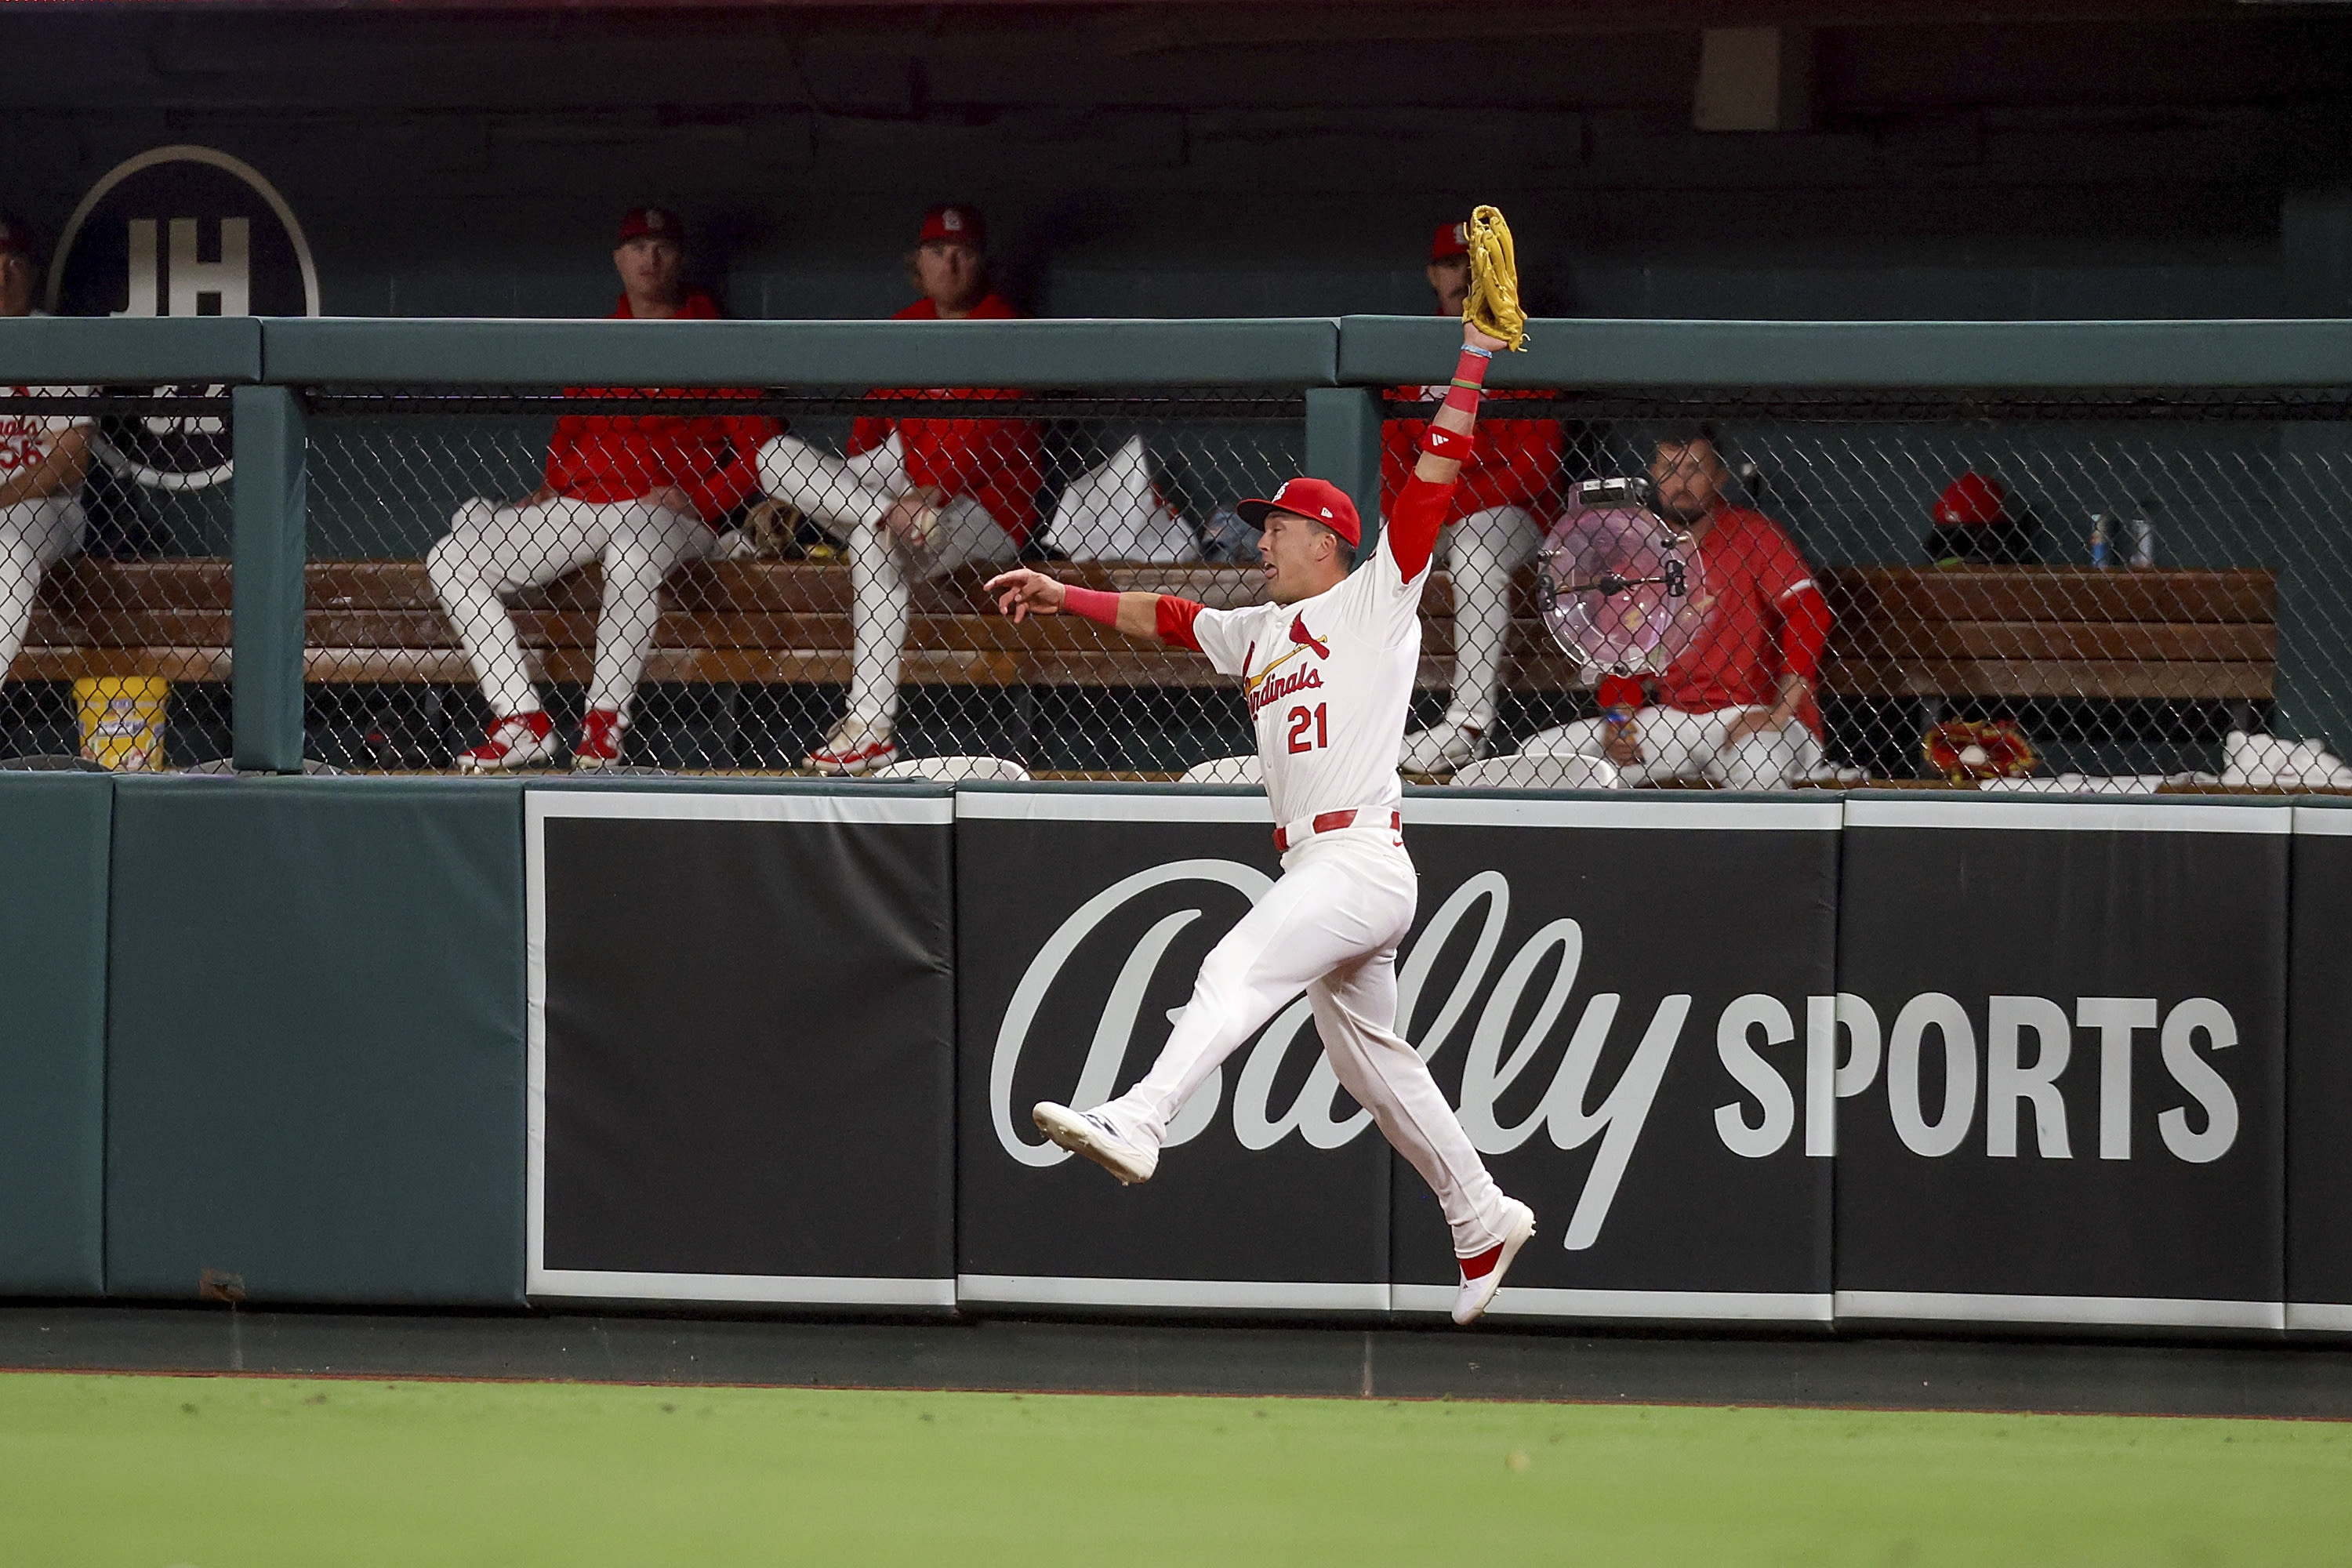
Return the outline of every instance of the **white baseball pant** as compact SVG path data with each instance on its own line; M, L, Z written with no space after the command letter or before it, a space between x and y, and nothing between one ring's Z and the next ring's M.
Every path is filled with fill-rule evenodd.
M1510 590L1513 574L1536 554L1545 531L1533 513L1516 506L1481 510L1465 516L1447 530L1448 568L1454 600L1454 667L1446 721L1492 733L1496 722L1504 655L1511 621Z
M845 458L790 436L776 437L761 448L760 466L764 488L771 496L794 507L841 542L849 555L852 583L852 666L845 715L870 725L894 722L914 582L936 577L963 564L1011 562L1019 547L983 507L969 498L952 498L943 505L928 545L918 557L878 525L890 506L914 488L906 471L901 443L895 432L883 446Z
M26 639L40 581L45 572L80 547L87 529L87 517L77 497L58 495L20 501L0 509L0 680L5 680Z
M1743 789L1784 789L1822 763L1824 754L1821 742L1803 723L1792 720L1778 730L1751 733L1727 752L1723 740L1733 719L1762 709L1738 706L1708 712L1687 712L1669 708L1643 707L1631 715L1643 761L1620 769L1628 783L1662 782L1702 776L1721 786ZM1603 758L1611 724L1598 717L1538 732L1521 745L1521 754L1575 753Z
M592 561L602 562L604 584L588 706L627 715L657 629L660 585L680 563L713 554L716 535L699 518L643 502L593 503L560 498L542 504L515 508L474 499L457 510L450 531L426 554L427 574L459 637L495 719L541 709L518 634L500 596L525 587L543 585Z
M1418 878L1409 856L1388 828L1353 827L1318 835L1286 854L1284 873L1205 958L1189 1002L1147 1076L1104 1109L1117 1125L1158 1148L1181 1107L1230 1054L1304 990L1336 1077L1436 1194L1449 1225L1457 1256L1472 1257L1504 1239L1504 1198L1416 1048L1394 1032L1397 1006L1396 951L1413 921Z

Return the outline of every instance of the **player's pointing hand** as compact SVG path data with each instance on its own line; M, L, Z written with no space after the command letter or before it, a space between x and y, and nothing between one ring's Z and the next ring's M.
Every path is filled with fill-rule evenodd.
M1000 611L1019 623L1032 614L1058 614L1063 606L1066 591L1064 585L1054 578L1033 569L1020 568L998 575L986 583L984 591L996 595Z

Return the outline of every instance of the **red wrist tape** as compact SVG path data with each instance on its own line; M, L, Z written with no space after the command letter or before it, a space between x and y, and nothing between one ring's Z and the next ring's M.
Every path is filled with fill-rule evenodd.
M1097 590L1066 584L1063 612L1113 626L1117 624L1120 596L1118 593Z

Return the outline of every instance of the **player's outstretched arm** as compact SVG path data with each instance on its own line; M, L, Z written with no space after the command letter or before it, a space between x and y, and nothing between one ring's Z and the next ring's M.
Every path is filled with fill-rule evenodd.
M1184 637L1168 635L1171 626L1180 624L1189 630L1190 616L1162 609L1163 603L1197 609L1190 602L1158 594L1136 592L1114 593L1066 584L1052 576L1027 567L999 574L984 586L996 598L1000 611L1018 622L1033 615L1073 614L1107 625L1131 637L1150 642L1176 642L1195 647Z
M1426 431L1413 474L1391 505L1386 538L1389 550L1407 584L1427 568L1439 531L1451 510L1453 489L1472 446L1484 378L1492 353L1507 345L1465 321L1463 349L1446 397Z
M1475 426L1484 378L1491 355L1508 345L1465 321L1463 333L1464 346L1447 396L1431 423L1433 429L1448 432L1461 438L1460 450L1465 453ZM1463 465L1460 456L1445 456L1444 448L1451 445L1441 438L1426 443L1416 465L1415 477L1433 484L1452 484Z

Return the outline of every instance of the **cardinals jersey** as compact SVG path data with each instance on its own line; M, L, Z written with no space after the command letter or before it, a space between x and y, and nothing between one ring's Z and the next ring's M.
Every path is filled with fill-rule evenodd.
M61 436L73 429L89 426L93 422L88 415L45 415L35 413L19 404L15 409L0 410L0 480L7 479L45 461ZM0 394L14 399L89 396L96 390L90 386L0 386Z
M1242 678L1275 820L1281 826L1336 810L1367 811L1381 826L1401 803L1398 758L1419 664L1421 632L1419 609L1432 548L1454 488L1410 480L1369 560L1337 586L1305 600L1226 610L1202 608L1190 614L1190 637L1220 672Z

